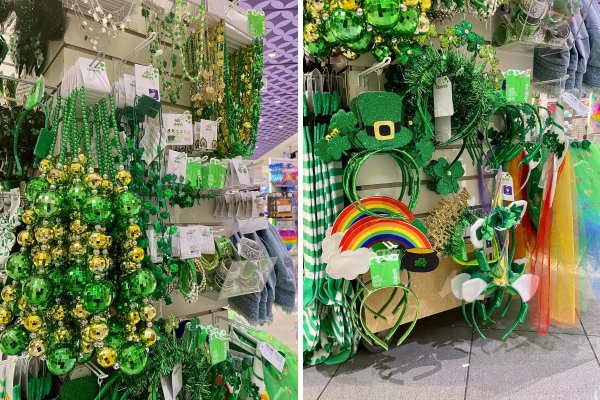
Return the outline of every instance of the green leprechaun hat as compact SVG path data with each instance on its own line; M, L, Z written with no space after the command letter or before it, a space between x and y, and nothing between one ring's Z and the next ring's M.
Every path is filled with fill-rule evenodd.
M412 139L412 133L408 128L403 126L404 109L403 106L403 97L394 92L367 92L359 95L351 101L350 108L359 121L359 125L362 130L357 133L353 141L355 146L369 150L380 150L400 148L409 143Z

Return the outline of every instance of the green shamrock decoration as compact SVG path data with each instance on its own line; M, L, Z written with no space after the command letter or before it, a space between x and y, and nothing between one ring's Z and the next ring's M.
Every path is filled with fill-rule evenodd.
M469 32L467 35L467 43L468 41L467 50L470 52L475 52L479 50L480 46L483 46L484 42L484 38L481 36L473 32Z
M493 211L491 216L490 221L492 225L498 228L502 228L507 229L517 224L517 222L515 213L508 208L507 207L497 206Z
M489 71L487 76L495 90L499 90L502 88L502 84L504 79L503 75L501 71L493 69Z
M329 153L329 144L327 139L323 137L316 145L315 143L314 150L315 156L319 157L324 163L328 163L331 162L332 158Z
M458 184L457 180L464 175L465 172L460 162L456 162L451 166L445 158L440 158L440 159L432 161L423 169L426 174L432 178L427 185L428 189L438 194L447 195L452 192L458 193L460 188Z
M460 36L456 32L455 27L449 26L444 27L444 34L439 36L440 46L443 48L448 48L451 44L455 47L461 46L462 40Z
M414 265L418 267L425 267L427 266L427 262L424 258L420 258L415 261Z
M333 138L329 140L329 144L328 153L332 159L337 160L341 160L342 154L346 154L346 150L350 150L351 146L350 142L346 136L342 136L338 134L333 137Z
M483 223L476 233L478 239L481 240L492 240L494 233L494 229L490 222L490 217L485 215Z
M485 60L490 62L490 65L494 68L498 65L499 61L496 57L496 52L494 48L490 45L486 45L484 46L480 46L479 49L478 53L481 58Z
M417 164L419 168L425 167L432 157L433 152L435 151L435 147L431 141L426 139L422 139L415 144L415 150L410 152L413 158Z
M335 129L339 130L340 134L344 136L353 134L359 130L357 127L358 121L353 112L346 112L345 110L341 110L334 114L331 118L329 128L330 133Z
M463 21L459 24L455 25L455 29L456 35L460 37L461 39L461 45L462 45L466 44L467 40L467 36L470 32L472 28L472 24L466 21Z

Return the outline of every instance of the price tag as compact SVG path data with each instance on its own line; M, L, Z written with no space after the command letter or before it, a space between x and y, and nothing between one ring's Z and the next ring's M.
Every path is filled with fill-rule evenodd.
M85 58L79 58L78 62L79 68L79 72L77 75L77 80L82 80L82 82L77 82L77 87L84 85L86 89L92 89L106 93L110 93L110 83L106 71L106 66L104 62L102 62L96 67L93 68L89 66L92 64L93 60Z
M503 198L504 200L509 201L514 201L514 196L513 179L509 172L503 172L502 174L501 183L501 187Z
M186 111L184 114L163 114L163 135L166 134L167 138L167 145L193 145L194 138L193 133L192 117L190 113Z
M136 84L135 77L132 75L124 74L123 81L124 79L125 97L125 103L130 106L133 106L136 93Z
M506 99L508 102L529 103L530 97L530 70L523 71L517 70L508 70L506 74Z
M178 152L170 149L169 154L167 168L167 173L176 175L178 181L180 176L186 178L187 168L187 154Z
M215 254L214 236L212 227L204 226L197 226L201 233L200 250L202 254Z
M565 102L567 104L573 108L579 115L583 117L587 117L589 112L589 109L575 96L572 93L566 92L562 94L562 98Z
M160 77L159 70L151 65L147 66L136 64L135 67L135 92L137 96L147 95L155 100L160 101Z
M493 250L493 240L486 240L485 239L483 248L484 250L484 254L491 254Z
M247 11L249 31L250 35L262 36L266 36L267 32L265 13L261 8L257 10L249 10Z
M388 286L397 285L400 281L400 262L398 254L391 254L387 256L372 257L370 260L370 266L371 280L373 288L390 287Z
M271 363L278 371L282 372L285 362L285 357L283 356L274 348L267 342L261 342L259 346L259 350L261 351L262 357Z
M180 236L180 245L181 253L180 258L183 259L196 258L201 256L202 231L199 226L189 226L179 229L183 231Z

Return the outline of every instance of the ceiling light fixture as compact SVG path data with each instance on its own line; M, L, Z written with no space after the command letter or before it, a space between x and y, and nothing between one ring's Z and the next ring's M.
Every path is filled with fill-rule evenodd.
M279 55L278 54L276 51L274 51L267 54L267 56L271 58L273 58Z
M283 125L280 125L277 127L282 128L283 128Z
M281 100L275 100L274 103L281 103Z

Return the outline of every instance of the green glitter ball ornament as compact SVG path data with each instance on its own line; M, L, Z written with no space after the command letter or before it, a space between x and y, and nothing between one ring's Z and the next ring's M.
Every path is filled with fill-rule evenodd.
M86 285L93 281L93 274L85 264L81 264L70 267L67 271L65 282L65 287L67 291L77 294L82 292Z
M150 271L146 269L141 268L132 274L130 279L131 285L131 290L135 295L143 297L147 296L151 294L155 291L157 283L154 274Z
M92 314L104 312L109 309L109 308L115 299L116 294L112 286L103 280L98 280L88 285L87 285L83 291L81 299L83 305L86 310Z
M27 277L31 274L32 268L32 264L30 256L29 256L23 252L19 252L12 255L8 260L6 266L6 273L12 278L16 280L21 280Z
M354 42L358 40L365 30L363 18L353 11L348 11L337 7L329 17L331 19L330 26L333 33L341 42L346 43Z
M319 31L322 39L327 45L332 46L332 47L336 45L338 41L337 37L334 35L331 29L331 19L327 19L327 20L322 22L319 27Z
M115 316L108 318L107 324L109 328L111 335L121 334L125 332L125 323L119 317ZM113 347L115 346L111 346L109 347Z
M357 41L353 42L347 44L347 48L354 52L358 54L363 54L369 52L373 46L375 40L375 36L374 31L366 31Z
M113 348L118 352L119 352L121 347L126 343L127 343L125 339L120 335L111 331L111 332L108 336L104 338L103 342L105 346L111 347Z
M73 185L69 187L65 196L65 201L67 205L71 210L75 210L80 211L89 195L88 189L86 185L82 183L78 183Z
M28 182L25 189L25 194L29 202L34 202L42 192L48 191L50 185L46 179L39 178L35 178Z
M392 51L388 45L384 43L380 43L382 44L376 45L372 48L371 52L373 56L378 62L382 62L384 58L389 56L390 58L392 55Z
M53 286L53 295L57 297L61 295L66 285L66 279L65 277L66 273L64 269L60 268L54 268L48 273L48 277L51 281Z
M398 22L394 27L391 32L396 36L406 37L410 37L415 31L418 26L419 22L419 13L415 7L409 7L406 11L400 12Z
M41 193L40 193L35 201L34 210L38 216L45 217L52 217L57 215L60 211L62 207L63 203L63 197L56 191L46 191Z
M25 282L23 290L23 296L26 302L32 305L37 306L46 302L52 296L53 292L53 287L51 279L45 276L39 275L30 278Z
M0 349L4 354L11 355L16 355L25 351L28 346L30 340L29 335L25 328L21 325L13 325L5 330L0 337Z
M399 16L399 4L398 0L365 0L364 7L364 14L368 23L378 30L383 31L391 29L397 24Z
M87 353L80 352L77 358L77 364L83 364L90 360L93 356L94 356L95 352ZM83 357L80 357L81 356Z
M118 359L121 370L127 375L135 375L140 373L145 367L147 360L147 353L143 345L138 342L128 342L122 346Z
M126 191L119 193L115 199L116 209L119 215L123 216L130 217L134 216L138 214L141 208L142 204L140 197L136 194L130 191Z
M93 195L86 199L81 211L86 221L90 223L96 224L100 224L105 222L110 219L113 215L113 210L112 205L110 200L99 195Z
M73 370L78 360L78 354L73 345L66 343L58 343L51 347L49 353L47 354L46 361L49 371L58 376L66 374Z
M304 41L304 49L311 55L317 58L323 58L329 56L331 52L330 46L322 39L312 43Z

